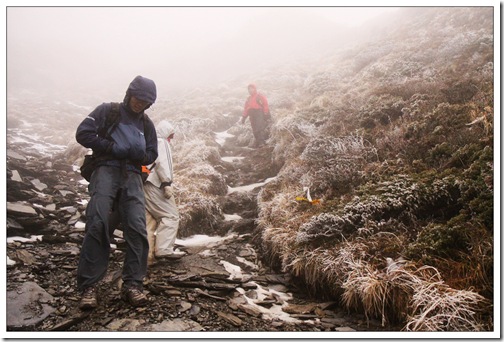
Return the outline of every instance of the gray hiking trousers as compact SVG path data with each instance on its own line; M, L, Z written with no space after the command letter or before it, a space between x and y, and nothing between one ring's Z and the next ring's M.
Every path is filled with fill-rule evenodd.
M266 134L267 123L265 117L265 115L262 110L258 109L250 109L248 113L249 113L250 122L254 137L257 144L264 144L267 139L267 132Z
M163 191L148 181L144 185L146 203L147 231L150 249L149 254L149 259L154 260L155 256L161 256L173 253L179 225L179 213L176 205L175 196L173 196L169 199L166 199L163 194Z
M86 221L85 235L81 250L77 273L77 288L82 291L87 287L96 284L105 276L108 266L110 250L109 220L113 202L118 198L118 208L123 228L123 234L126 244L126 253L122 273L122 278L125 287L135 286L142 289L143 281L147 271L147 259L149 248L146 229L145 202L141 175L134 172L127 172L127 178L121 169L113 166L100 166L94 172L90 180L89 189L91 197L86 209Z

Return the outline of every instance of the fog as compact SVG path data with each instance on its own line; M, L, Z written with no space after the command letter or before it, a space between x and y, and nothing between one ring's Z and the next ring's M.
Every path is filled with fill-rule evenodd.
M269 68L329 53L355 38L349 32L398 9L383 7L7 7L7 94L24 89L43 92L55 98L78 92L94 92L102 94L122 94L134 76L141 75L153 79L158 86L159 95L196 86L214 84L243 75L251 75Z

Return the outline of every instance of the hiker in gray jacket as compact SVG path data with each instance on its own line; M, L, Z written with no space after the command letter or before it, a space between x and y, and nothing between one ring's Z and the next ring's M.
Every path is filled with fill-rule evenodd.
M158 142L158 158L144 185L144 189L146 202L146 211L147 229L149 244L149 250L148 265L152 265L161 259L176 259L185 255L185 253L174 248L174 246L179 226L179 214L176 203L172 185L173 179L173 164L170 143L174 136L175 132L174 127L167 121L163 119L156 127Z
M85 236L82 244L77 272L77 287L82 293L80 309L91 309L98 306L97 291L97 284L107 272L110 250L109 217L113 203L117 203L126 246L126 251L122 275L123 284L120 296L134 306L144 305L149 301L143 292L143 281L147 271L148 244L145 215L145 202L141 172L141 166L153 163L157 157L157 139L154 125L144 112L148 108L156 101L156 87L153 81L138 75L130 84L119 110L118 122L105 138L100 132L107 130L107 117L111 111L111 103L105 103L99 106L77 127L76 140L85 147L90 148L100 159L98 166L93 172L90 179L89 190L91 197L86 209L86 219Z

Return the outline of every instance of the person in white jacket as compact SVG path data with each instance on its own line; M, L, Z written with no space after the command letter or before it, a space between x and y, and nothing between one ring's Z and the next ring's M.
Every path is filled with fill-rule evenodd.
M146 212L147 231L149 246L148 265L154 264L157 260L166 258L171 259L179 258L185 255L185 252L175 249L174 246L179 226L179 213L177 208L172 186L173 178L173 165L170 145L170 141L174 136L174 128L167 120L163 120L156 126L156 130L158 141L158 157L144 185Z

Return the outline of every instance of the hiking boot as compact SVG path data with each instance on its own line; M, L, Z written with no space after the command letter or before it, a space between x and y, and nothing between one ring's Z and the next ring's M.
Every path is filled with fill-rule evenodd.
M186 252L182 251L178 250L180 249L176 249L166 254L156 256L156 259L160 261L163 260L168 260L179 259L186 255Z
M79 306L80 309L84 310L93 309L97 307L98 306L97 295L97 290L95 286L91 286L89 287L88 287L83 291L81 300Z
M129 302L132 306L136 307L145 305L149 302L147 298L139 288L135 287L129 287L127 288L123 288L121 295L121 298L125 301Z
M156 258L154 257L151 258L150 256L147 261L147 265L150 266L154 266L157 262Z

